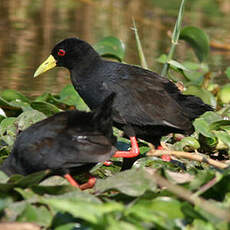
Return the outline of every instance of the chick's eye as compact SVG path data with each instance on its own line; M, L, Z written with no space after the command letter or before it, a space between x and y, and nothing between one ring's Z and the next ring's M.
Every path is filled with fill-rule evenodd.
M61 49L59 49L58 54L60 56L65 56L66 52L65 50Z

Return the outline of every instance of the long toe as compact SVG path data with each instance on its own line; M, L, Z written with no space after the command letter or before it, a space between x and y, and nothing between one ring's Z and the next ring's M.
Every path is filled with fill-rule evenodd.
M80 189L83 190L89 189L94 187L94 186L96 182L96 178L92 176L91 176L88 181L88 182L85 183L79 186Z

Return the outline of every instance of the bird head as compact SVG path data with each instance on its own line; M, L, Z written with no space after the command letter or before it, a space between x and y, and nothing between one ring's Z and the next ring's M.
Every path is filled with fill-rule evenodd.
M56 44L54 48L53 48L49 57L39 66L34 74L34 78L49 70L57 66L61 67L65 67L69 69L70 71L77 63L79 64L86 57L92 55L93 48L86 42L81 40L77 38L67 38Z

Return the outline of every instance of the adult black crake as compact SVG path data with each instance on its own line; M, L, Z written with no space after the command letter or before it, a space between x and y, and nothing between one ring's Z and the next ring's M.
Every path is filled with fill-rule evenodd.
M88 43L76 38L68 38L56 44L48 58L37 70L34 75L35 77L48 70L56 66L64 67L69 70L72 83L82 98L91 109L96 108L110 93L115 92L116 96L113 107L113 117L114 125L120 129L124 130L125 135L130 137L131 143L131 147L130 151L124 152L120 151L116 153L116 156L127 157L133 157L139 155L139 150L135 136L157 145L159 144L160 137L173 132L189 134L193 132L192 121L203 113L212 109L210 106L202 102L200 98L190 95L183 95L178 89L174 83L156 73L150 71L136 66L104 60L99 55Z

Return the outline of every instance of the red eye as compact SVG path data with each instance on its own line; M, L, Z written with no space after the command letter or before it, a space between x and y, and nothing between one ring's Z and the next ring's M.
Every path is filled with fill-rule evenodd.
M60 56L65 56L66 53L65 50L61 49L59 49L58 54Z

